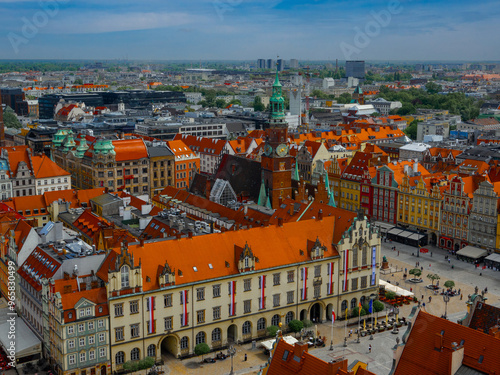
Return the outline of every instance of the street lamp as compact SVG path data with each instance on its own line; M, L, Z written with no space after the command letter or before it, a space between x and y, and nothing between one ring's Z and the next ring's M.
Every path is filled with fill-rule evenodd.
M447 319L447 303L449 302L450 298L451 297L447 294L443 294L443 300L445 303L445 313L444 318Z
M231 360L231 370L229 375L234 375L233 364L233 358L236 352L236 348L235 347L231 345L228 349L228 355L230 356Z

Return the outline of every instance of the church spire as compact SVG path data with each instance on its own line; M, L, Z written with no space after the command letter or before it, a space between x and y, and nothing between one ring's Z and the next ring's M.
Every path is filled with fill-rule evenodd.
M269 199L266 193L266 189L264 184L264 180L262 179L260 190L258 198L258 205L262 206L266 206L267 202Z
M270 99L270 106L271 110L270 119L271 121L276 120L282 120L285 118L284 105L284 99L282 95L282 86L279 80L278 67L276 67L276 75L275 80L273 84L272 91L272 95Z
M294 172L292 178L292 179L296 181L300 181L300 178L298 168L298 163L296 159L295 164Z

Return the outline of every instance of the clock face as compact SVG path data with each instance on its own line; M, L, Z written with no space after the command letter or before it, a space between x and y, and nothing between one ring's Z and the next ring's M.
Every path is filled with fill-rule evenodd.
M280 144L277 148L277 151L276 151L279 156L285 156L287 154L288 150L288 146L284 144Z
M267 156L269 156L272 152L272 147L268 144L266 144L264 148L264 151Z

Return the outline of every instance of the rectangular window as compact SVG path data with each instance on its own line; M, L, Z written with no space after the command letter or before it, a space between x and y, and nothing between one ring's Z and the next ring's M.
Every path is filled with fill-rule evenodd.
M214 298L219 297L220 297L221 293L221 289L220 286L222 285L218 284L217 285L213 285L213 296Z
M276 307L280 305L280 294L274 294L273 297L273 307Z
M88 339L89 345L93 345L95 342L95 336L93 335L89 336Z
M86 353L84 352L82 353L80 353L80 363L82 363L86 361Z
M171 307L172 305L172 294L170 293L171 294L164 295L164 307Z
M84 332L85 330L85 324L81 323L83 324L79 324L78 327L78 332Z
M293 304L294 302L294 292L292 291L288 291L287 294L287 304Z
M182 305L185 303L183 302L188 303L189 303L189 296L187 291L186 293L186 301L182 300L184 299L184 294L183 292L179 292L180 294L180 304Z
M318 265L314 267L314 277L320 277L321 275L321 265Z
M139 312L139 310L138 301L130 301L130 314L135 314Z
M89 330L93 330L94 328L94 321L90 321L92 322L88 322L88 328Z
M353 278L352 281L352 290L356 290L358 287L358 278Z
M213 320L217 320L221 318L221 307L219 306L215 306L217 307L213 307Z
M69 349L73 349L75 346L75 340L68 340L68 347Z
M89 351L89 361L94 360L95 358L95 351L93 350L91 351Z
M76 355L69 355L68 357L68 361L69 365L75 365L76 363Z
M115 328L115 339L116 341L120 341L124 339L124 328L122 327L118 327L120 328Z
M294 271L288 271L287 274L287 279L288 283L290 283L294 282Z
M74 332L74 326L68 326L68 334L73 334Z
M245 300L244 303L244 313L250 313L251 311L251 300Z
M99 342L104 342L105 340L105 334L103 333L99 333Z
M106 356L106 348L100 348L99 351L99 355L101 358Z
M205 321L205 310L200 310L198 311L197 312L197 322L198 324L206 322Z
M166 330L170 330L172 329L173 317L167 317L165 318L164 319L164 329Z
M274 286L279 285L280 285L280 273L276 273L274 274L273 275L273 284Z
M116 304L114 305L115 317L122 316L123 316L123 305L121 302L120 304Z
M314 288L314 298L320 298L321 292L321 288L320 290L321 286L319 285L315 285Z
M251 289L251 279L245 279L244 282L244 291L250 291Z
M367 286L367 276L362 276L361 279L361 288L366 288Z
M104 327L104 321L105 320L101 319L99 320L98 321L98 328L100 328Z
M205 288L197 288L197 299L198 301L206 299L205 298Z
M133 324L130 326L131 332L131 336L132 338L139 337L139 324Z

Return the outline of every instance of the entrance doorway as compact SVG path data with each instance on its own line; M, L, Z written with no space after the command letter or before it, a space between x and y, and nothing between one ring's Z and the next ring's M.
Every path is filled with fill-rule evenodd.
M322 308L321 304L317 302L311 307L310 314L310 320L315 323L320 322L321 322L322 316Z
M301 310L300 315L300 320L303 321L307 318L307 311L308 310L305 309Z
M106 371L107 371L106 365L102 365L104 366L101 366L100 371L101 369L100 374L102 375L106 375Z
M177 358L179 353L178 352L178 341L176 336L172 335L168 335L162 340L161 345L161 353L162 359L165 359L165 357L172 357Z
M327 313L326 318L329 322L330 321L332 320L332 316L333 304L328 304L326 308L326 313Z
M227 332L228 344L232 343L236 343L238 338L237 333L237 326L234 324L233 324L228 327Z

